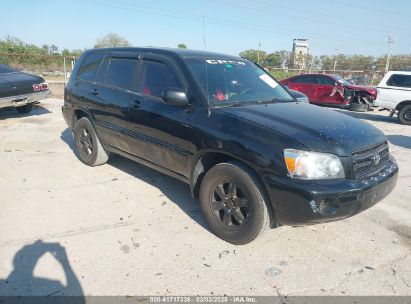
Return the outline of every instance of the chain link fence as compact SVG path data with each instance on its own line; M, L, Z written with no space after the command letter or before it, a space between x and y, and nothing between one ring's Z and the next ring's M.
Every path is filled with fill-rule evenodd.
M55 98L62 98L64 95L64 88L69 78L75 63L78 58L73 56L67 57L58 54L52 55L36 54L25 52L20 53L0 52L0 63L5 64L28 73L42 76L49 84L50 90ZM376 85L383 76L385 71L347 70L330 70L308 69L291 69L279 67L274 67L266 66L265 69L271 73L276 79L281 80L288 77L306 73L321 73L336 74L346 79L361 79L363 83L357 83L359 84Z

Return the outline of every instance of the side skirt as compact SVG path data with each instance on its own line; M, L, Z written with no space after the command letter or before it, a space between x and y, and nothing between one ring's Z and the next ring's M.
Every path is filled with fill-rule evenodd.
M174 172L156 164L130 154L123 151L110 146L106 146L106 149L111 152L122 156L132 160L147 167L151 168L164 174L168 175L181 181L185 183L190 184L189 178L180 174Z

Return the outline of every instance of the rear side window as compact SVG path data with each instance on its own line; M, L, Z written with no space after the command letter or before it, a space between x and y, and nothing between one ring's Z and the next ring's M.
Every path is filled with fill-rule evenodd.
M410 88L411 88L411 75L405 75L397 74L393 74L388 80L386 84L389 86L403 87Z
M162 62L154 61L144 60L143 65L140 83L139 84L139 92L145 95L162 98L164 90L168 88L172 88L183 89L174 70L168 65Z
M104 53L92 53L88 55L87 56L83 62L81 67L78 72L77 77L78 79L92 81L94 80L100 63L104 56Z
M126 58L111 58L106 75L105 83L122 89L128 90L132 90L135 82L135 75L138 63L138 59Z
M313 75L302 75L304 76L299 76L294 78L292 81L296 83L317 84L316 83L316 77Z

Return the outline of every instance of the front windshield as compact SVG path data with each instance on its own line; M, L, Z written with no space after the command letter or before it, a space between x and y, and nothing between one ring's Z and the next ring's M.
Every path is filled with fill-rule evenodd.
M240 105L252 102L289 102L295 101L285 89L280 85L263 70L248 60L240 59L231 60L221 59L185 58L188 68L198 81L212 106Z

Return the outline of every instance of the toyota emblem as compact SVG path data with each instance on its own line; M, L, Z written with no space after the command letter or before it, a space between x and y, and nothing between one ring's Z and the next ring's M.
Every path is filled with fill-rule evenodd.
M379 154L375 154L374 156L373 154L373 161L375 165L378 165L381 159L381 158Z

